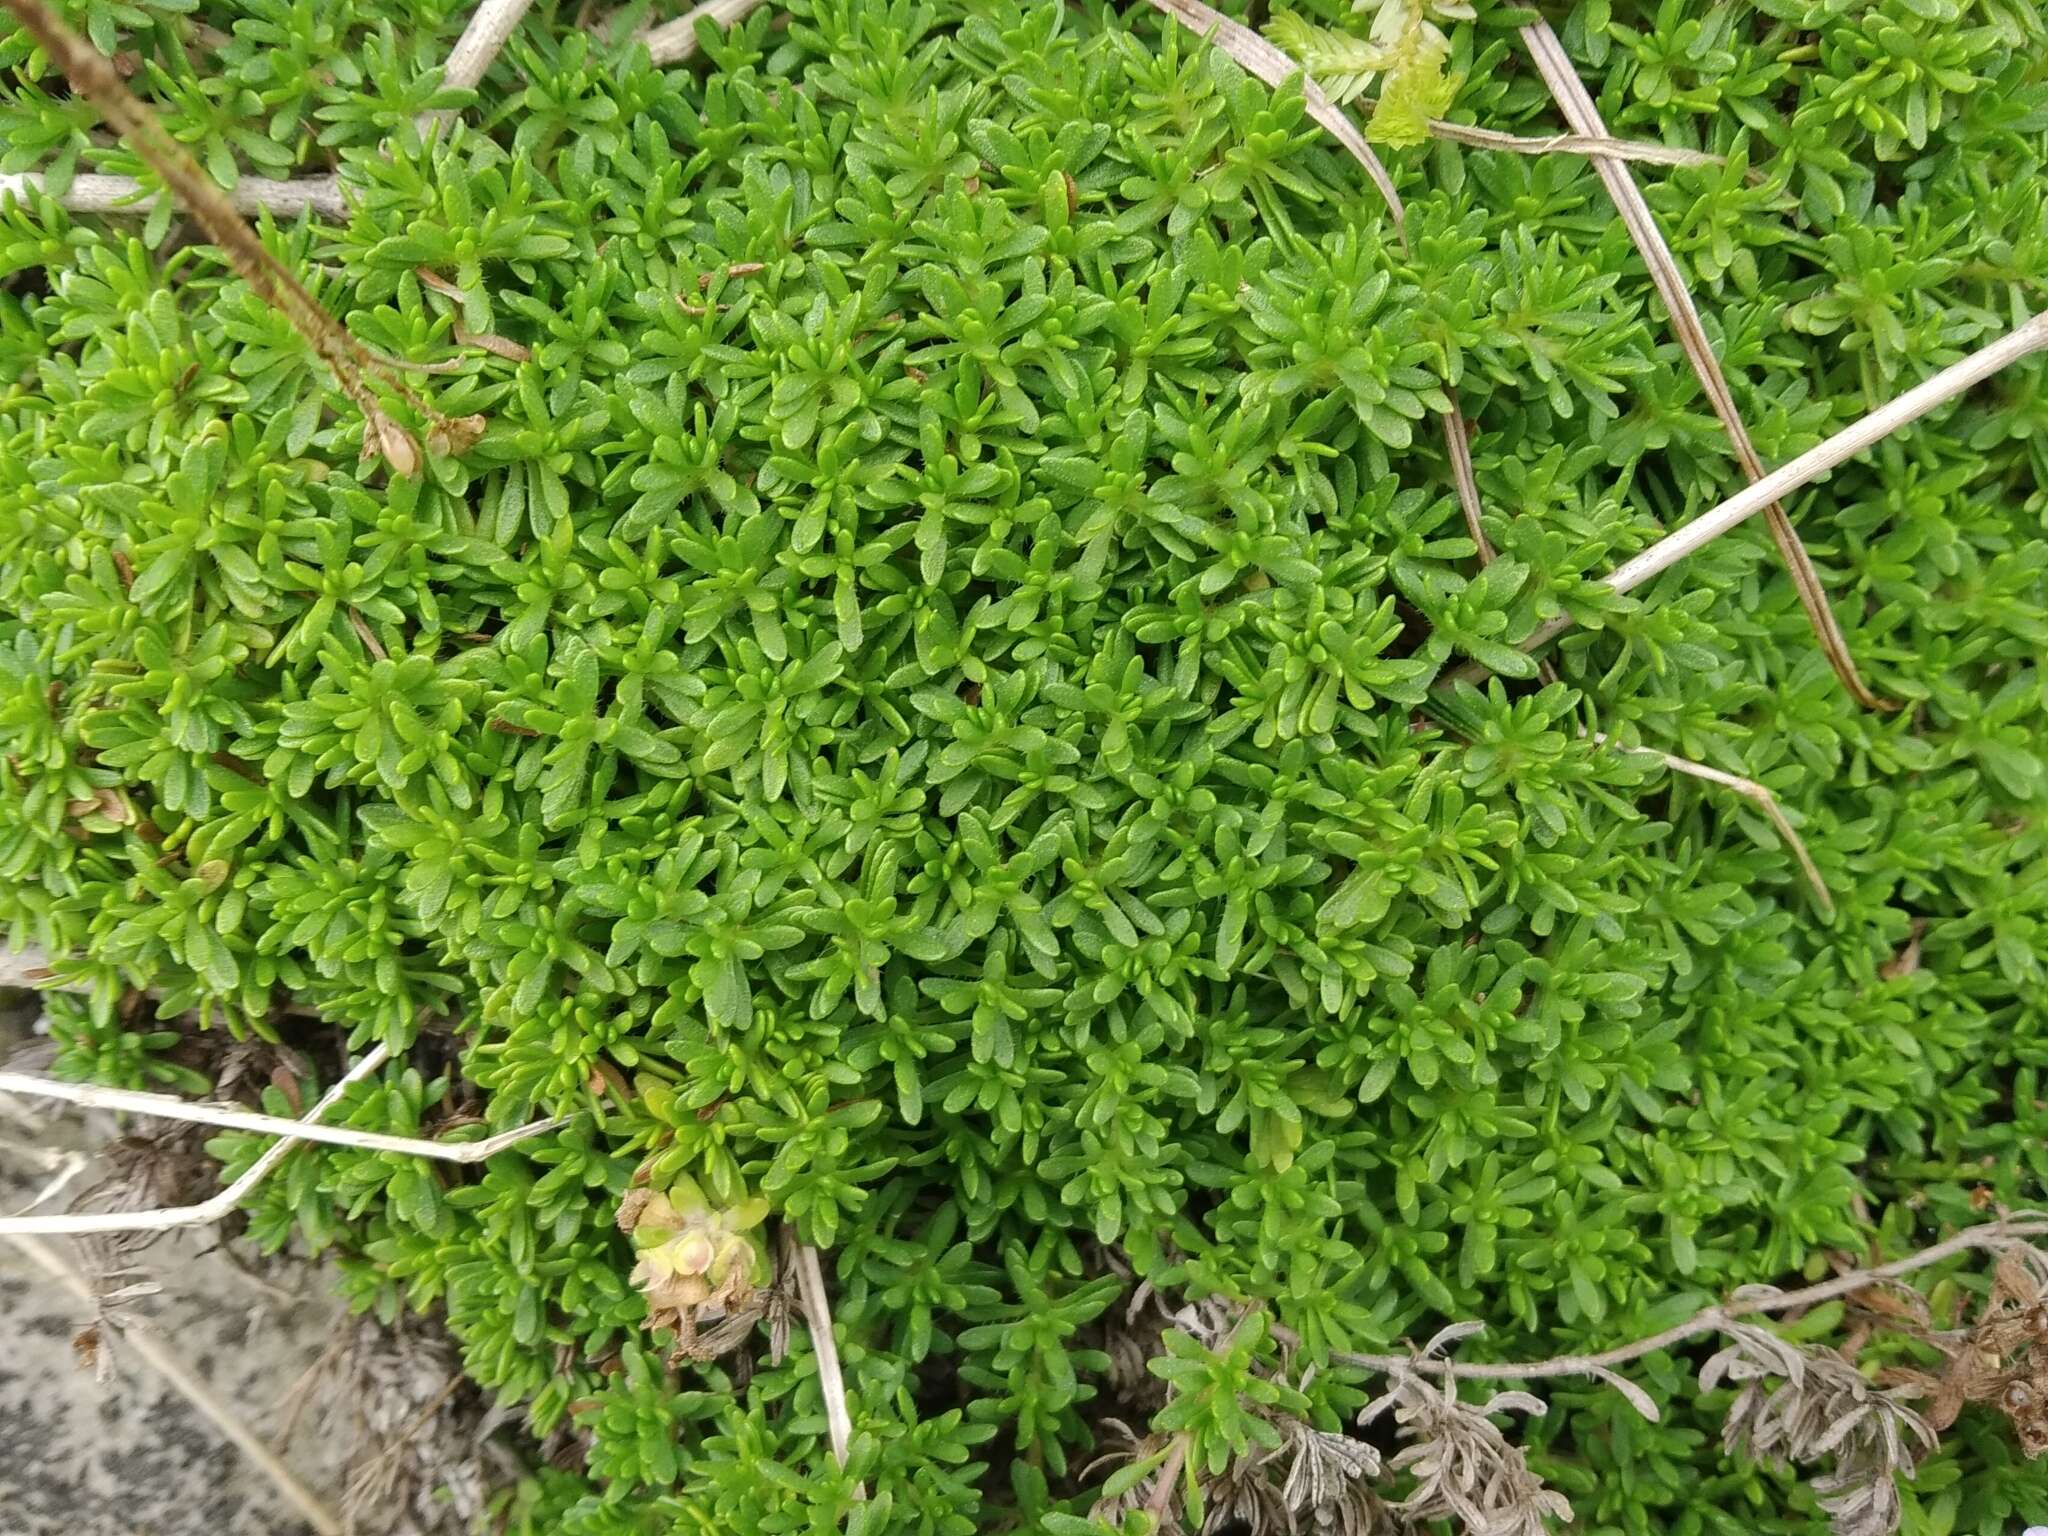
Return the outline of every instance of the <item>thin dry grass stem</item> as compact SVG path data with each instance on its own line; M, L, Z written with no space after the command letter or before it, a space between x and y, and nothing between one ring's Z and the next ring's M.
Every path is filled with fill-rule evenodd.
M1643 550L1615 570L1604 583L1618 593L1631 592L1791 492L1819 478L2000 371L2048 347L2048 313L2042 313L1900 395ZM1561 617L1545 623L1519 645L1523 651L1535 651L1573 626L1571 618ZM1490 669L1473 662L1447 676L1445 682L1476 681L1489 675Z
M153 1093L107 1088L92 1084L56 1081L21 1073L0 1071L0 1093L18 1094L172 1120L369 1150L416 1155L451 1163L475 1163L564 1123L559 1120L536 1122L477 1142L455 1143L320 1125L215 1104L197 1103Z
M365 374L375 374L432 421L435 445L456 453L475 440L484 426L480 418L446 420L419 399L390 365L357 342L270 251L210 176L124 83L113 63L37 0L0 0L19 20L78 93L90 101L111 128L146 161L258 296L280 312L332 373L342 392L365 418L364 456L381 455L396 475L412 476L422 468L421 445L376 401Z
M294 218L307 211L326 219L345 219L348 210L337 179L331 175L288 180L244 176L225 196L238 213L251 214L266 210L279 218ZM68 212L93 214L128 213L146 214L156 203L157 194L130 176L81 174L74 176L56 202ZM24 201L43 194L46 177L36 172L0 174L0 198L12 195Z
M1568 133L1540 137L1526 136L1432 118L1426 125L1431 136L1468 146L1536 156L1558 153L1576 154L1597 160L1635 162L1673 167L1726 165L1724 156L1662 144L1578 133ZM1366 110L1374 104L1370 98L1360 98L1355 105Z
M1647 266L1678 339L1717 416L1729 436L1740 464L1751 483L1764 479L1765 470L1737 410L1730 388L1677 263L1628 167L1615 159L1597 158L1593 165ZM1862 681L1829 604L1824 584L1782 506L1774 500L1764 508L1769 528L1825 653L1845 688L1864 708L1892 710L1898 705L1875 694ZM1585 138L1604 139L1607 131L1593 100L1548 23L1540 19L1522 29L1521 36L1552 95L1571 127Z
M1469 430L1465 420L1455 404L1440 416L1449 462L1468 533L1474 543L1477 557L1482 566L1490 564L1498 555L1482 527L1482 508L1469 447Z
M303 1139L296 1133L317 1122L353 1085L383 1065L389 1055L389 1047L379 1043L354 1066L309 1110L302 1123L294 1121L295 1133L282 1137L267 1149L243 1175L210 1199L193 1205L147 1210L28 1215L0 1218L0 1236L100 1234L122 1232L159 1232L182 1226L204 1225L224 1218L281 1163Z
M846 1465L850 1448L851 1422L842 1370L831 1319L827 1292L818 1252L811 1244L798 1242L794 1250L797 1288L817 1361L833 1456L842 1468Z
M344 1536L345 1525L196 1372L164 1344L143 1331L123 1333L123 1341L218 1430L223 1437L269 1478L288 1502L320 1536ZM84 1279L52 1247L33 1236L11 1232L11 1239L31 1261L89 1306L97 1306L98 1300Z
M1757 805L1792 851L1800 865L1824 917L1832 921L1835 910L1829 890L1808 849L1784 813L1776 797L1762 783L1654 748L1623 744L1602 733L1593 732L1590 740L1619 752L1657 759L1672 771L1729 788Z
M1386 169L1349 114L1330 99L1292 57L1265 38L1199 0L1150 0L1151 4L1191 32L1213 43L1253 76L1275 90L1299 76L1307 112L1361 165L1389 208L1397 240L1405 252L1409 248L1404 205ZM1454 403L1441 417L1451 469L1465 523L1482 565L1494 559L1494 551L1482 527L1482 506L1469 452L1467 425ZM1447 377L1444 385L1447 398L1453 393Z
M702 0L679 17L644 32L641 37L654 64L663 66L684 62L695 56L699 48L696 27L699 20L708 20L723 28L730 28L759 7L763 0Z
M1585 1377L1617 1383L1613 1368L1702 1335L1720 1331L1737 1318L1811 1308L1910 1274L1967 1251L1999 1248L2048 1234L2048 1212L2026 1211L1967 1228L1938 1243L1888 1264L1846 1271L1830 1279L1790 1291L1749 1288L1732 1299L1705 1308L1688 1319L1652 1335L1603 1351L1528 1362L1462 1363L1421 1354L1395 1355L1338 1352L1330 1357L1339 1363L1379 1371L1401 1371L1471 1380L1528 1380L1563 1377Z
M2044 313L1922 382L1720 504L1624 563L1607 580L1616 592L1629 592L1783 497L1864 452L1868 448L2016 362L2048 347L2048 313Z

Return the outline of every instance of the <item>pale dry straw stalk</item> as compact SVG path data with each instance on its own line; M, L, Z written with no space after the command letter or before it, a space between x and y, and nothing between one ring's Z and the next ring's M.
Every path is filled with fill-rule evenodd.
M96 1234L118 1232L161 1231L183 1226L202 1225L223 1219L278 1166L301 1141L296 1132L318 1121L352 1087L388 1060L389 1047L380 1043L352 1068L308 1111L303 1123L292 1122L296 1131L271 1145L243 1175L210 1199L193 1205L149 1210L25 1215L0 1218L0 1236Z
M1661 539L1619 566L1603 583L1619 594L1634 590L1793 491L1821 477L2007 367L2048 348L2048 313L2043 313L1903 393ZM1574 626L1569 616L1548 621L1520 643L1520 650L1534 651ZM1490 669L1473 662L1446 677L1445 682L1474 681L1488 676Z
M530 8L532 0L484 0L474 11L443 66L442 84L447 89L474 90ZM431 128L452 122L458 114L447 109L421 113L414 124L423 137Z
M730 28L757 9L764 0L704 0L679 17L644 32L641 37L653 63L660 66L682 63L695 56L698 51L697 22L707 20L722 28Z
M1758 806L1793 853L1810 886L1823 916L1832 920L1835 911L1830 892L1805 843L1789 821L1776 797L1762 783L1654 748L1623 744L1602 733L1594 732L1591 740L1614 751L1656 759L1674 772L1731 789Z
M54 1080L23 1073L0 1071L0 1091L158 1118L374 1151L399 1153L459 1164L476 1163L562 1124L561 1119L536 1122L476 1142L456 1143L327 1126L249 1111L226 1105L192 1102L159 1094Z
M2001 1249L2034 1237L2048 1236L2048 1212L2025 1211L1967 1228L1944 1240L1891 1263L1847 1271L1824 1281L1787 1291L1751 1287L1728 1301L1717 1303L1668 1328L1604 1351L1521 1362L1462 1363L1421 1354L1400 1355L1336 1352L1330 1357L1339 1363L1385 1372L1399 1370L1466 1380L1522 1381L1562 1377L1584 1377L1618 1385L1624 1381L1613 1368L1706 1334L1720 1332L1736 1318L1813 1308L1904 1276L1964 1252ZM1638 1388L1629 1397L1650 1419L1657 1417Z
M1766 472L1742 421L1725 376L1675 258L1628 167L1616 159L1598 157L1593 165L1646 265L1682 347L1749 480L1763 480ZM1770 532L1791 575L1805 611L1839 679L1860 704L1873 709L1896 708L1895 703L1880 698L1862 682L1830 606L1821 579L1782 506L1775 499L1764 507ZM1608 137L1595 104L1548 23L1540 19L1522 29L1521 36L1552 95L1575 133L1592 140Z

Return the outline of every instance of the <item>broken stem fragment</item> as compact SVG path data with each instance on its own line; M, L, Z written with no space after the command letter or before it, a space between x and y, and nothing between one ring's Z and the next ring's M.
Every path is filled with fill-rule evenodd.
M1602 733L1593 732L1590 739L1617 752L1654 758L1672 771L1733 790L1759 807L1791 850L1800 865L1824 917L1831 920L1835 912L1831 895L1811 854L1770 790L1758 781L1732 774L1655 748L1623 744Z

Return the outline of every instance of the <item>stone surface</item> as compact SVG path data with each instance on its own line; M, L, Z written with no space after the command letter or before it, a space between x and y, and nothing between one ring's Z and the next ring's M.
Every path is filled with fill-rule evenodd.
M267 1478L134 1351L115 1339L106 1382L79 1363L71 1340L91 1316L84 1302L0 1237L0 1536L300 1536L311 1529ZM310 1269L284 1265L253 1279L214 1250L211 1232L169 1235L140 1257L161 1292L133 1309L234 1411L266 1437L279 1428L278 1401L344 1325L344 1310ZM72 1112L30 1113L11 1100L0 1105L0 1211L17 1211L51 1178L49 1159L98 1142L109 1126ZM320 1496L338 1506L341 1468L351 1436L324 1433L318 1416L334 1409L317 1401L308 1408L283 1458ZM0 1060L24 1032L18 1016L0 1022ZM68 1238L45 1240L74 1266L79 1258Z

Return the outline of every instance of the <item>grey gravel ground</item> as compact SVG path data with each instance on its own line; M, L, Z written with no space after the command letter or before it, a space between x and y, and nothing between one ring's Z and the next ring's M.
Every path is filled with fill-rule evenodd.
M269 1480L132 1349L113 1344L111 1379L103 1383L77 1361L71 1339L90 1316L84 1303L31 1262L13 1242L0 1237L0 1536L299 1536L309 1530ZM163 1293L138 1304L158 1340L183 1359L259 1433L276 1431L275 1403L342 1327L343 1310L311 1270L282 1266L259 1283L212 1250L213 1236L201 1232L165 1238L146 1252L145 1263ZM106 1130L71 1111L28 1117L15 1102L0 1108L0 1212L19 1210L50 1177L39 1156L91 1146ZM318 1403L308 1409L285 1455L288 1465L324 1498L339 1502L340 1465L349 1437L323 1434ZM17 1010L0 1020L0 1059L27 1033ZM70 1241L48 1240L69 1262L78 1263Z
M82 1303L5 1244L0 1244L0 1531L13 1536L296 1536L309 1530L267 1477L223 1439L211 1424L131 1350L113 1347L113 1379L103 1384L75 1359L70 1339L85 1318ZM329 1298L308 1295L286 1306L261 1296L216 1257L195 1256L164 1264L155 1321L160 1339L184 1357L216 1391L260 1431L279 1392L312 1362L324 1344L324 1326L338 1310ZM315 1489L338 1480L315 1463L326 1439L308 1424L296 1436L288 1461Z

